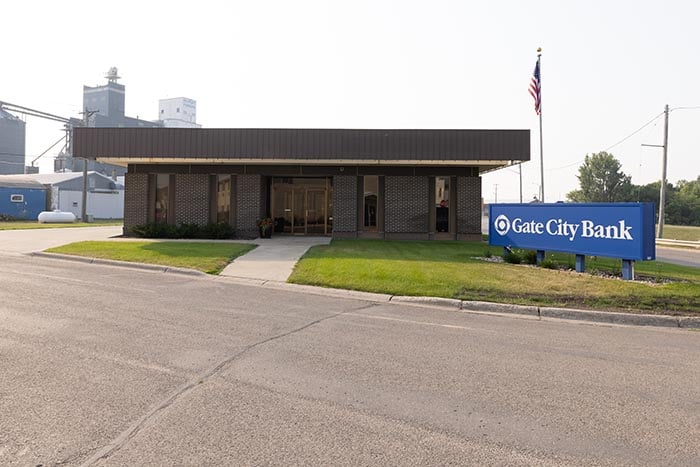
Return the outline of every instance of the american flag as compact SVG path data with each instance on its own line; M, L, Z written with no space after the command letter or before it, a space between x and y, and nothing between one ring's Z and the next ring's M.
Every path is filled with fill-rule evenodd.
M538 58L531 80L529 88L529 92L534 100L534 107L537 115L539 115L541 111L541 93L540 70L540 63Z

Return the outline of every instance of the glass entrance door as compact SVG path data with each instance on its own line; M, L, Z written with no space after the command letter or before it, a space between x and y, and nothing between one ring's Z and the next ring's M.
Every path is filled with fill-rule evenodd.
M292 233L297 234L306 234L306 223L305 189L293 188L293 204L292 208L294 216L294 220L292 229Z
M311 234L322 235L326 234L326 190L310 190L306 189L306 233Z
M299 235L329 235L332 229L331 223L332 219L330 204L331 193L330 180L326 178L315 178L311 179L297 178L290 179L273 179L272 190L272 210L275 223L275 232Z

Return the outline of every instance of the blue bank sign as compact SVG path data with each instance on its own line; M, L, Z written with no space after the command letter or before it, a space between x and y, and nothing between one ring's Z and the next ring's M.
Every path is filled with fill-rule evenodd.
M655 260L655 212L653 203L611 203L579 204L575 203L537 204L496 204L490 206L489 245L506 246L537 250L544 250L620 258L628 260Z

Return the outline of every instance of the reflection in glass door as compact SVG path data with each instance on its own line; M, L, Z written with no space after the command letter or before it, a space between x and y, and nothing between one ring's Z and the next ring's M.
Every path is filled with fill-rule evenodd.
M307 234L325 234L326 220L326 194L325 190L321 191L317 190L306 190L306 203L307 209L306 213L307 219Z
M275 223L275 232L302 235L326 235L331 233L332 227L332 210L329 205L331 196L330 180L325 178L288 178L286 179L274 179L272 186L272 210Z
M293 212L294 216L293 225L293 234L306 234L306 220L305 197L305 190L296 188L293 191Z
M278 189L273 191L273 203L274 207L273 214L275 226L273 231L276 233L292 233L293 221L293 191L289 189Z

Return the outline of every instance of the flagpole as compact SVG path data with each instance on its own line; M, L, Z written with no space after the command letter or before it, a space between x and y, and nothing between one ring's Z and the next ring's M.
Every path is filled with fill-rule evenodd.
M520 196L520 203L524 202L523 201L522 192L522 162L521 162L518 164L519 168L519 178Z
M543 158L543 144L542 121L542 109L541 86L541 76L542 72L541 67L541 48L537 48L538 56L538 64L540 76L539 78L540 82L540 99L539 126L540 148L540 169L541 173L540 196L540 201L544 203L545 201L544 175Z

